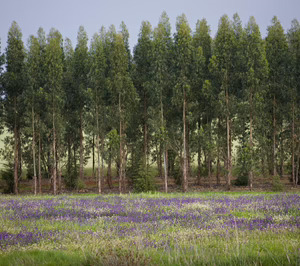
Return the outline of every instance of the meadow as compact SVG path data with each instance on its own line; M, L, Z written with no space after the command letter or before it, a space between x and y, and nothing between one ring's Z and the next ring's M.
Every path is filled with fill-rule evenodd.
M108 195L84 194L80 195L40 196L0 196L0 265L300 265L300 193L234 193L172 193L168 194L156 193Z

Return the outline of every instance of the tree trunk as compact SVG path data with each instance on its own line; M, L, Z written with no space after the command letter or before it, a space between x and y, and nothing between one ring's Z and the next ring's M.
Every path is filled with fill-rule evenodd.
M96 178L95 177L95 136L93 132L92 141L92 179Z
M112 180L111 165L112 160L111 157L111 151L109 151L108 165L107 172L107 182L110 189L112 188Z
M250 95L250 136L249 140L250 154L250 158L251 162L250 163L249 180L248 179L250 191L252 191L253 183L253 178L252 163L252 158L253 140L253 97L252 90L251 88Z
M98 132L97 135L97 171L98 187L98 193L101 194L102 192L102 184L101 180L102 178L101 174L100 153L100 137ZM98 120L97 123L98 125Z
M275 176L277 175L276 164L276 117L275 113L276 107L276 99L274 94L273 101L273 155L272 153L273 157L273 176Z
M144 161L145 159L144 165L145 169L147 168L148 160L148 134L147 117L147 103L146 94L144 91Z
M102 177L101 175L100 158L100 143L99 126L99 119L98 106L96 109L96 123L97 137L97 141L96 146L97 144L97 170L98 188L98 193L101 194L102 192L102 185L101 181Z
M18 194L18 168L19 160L18 162L19 156L18 151L19 153L19 146L18 148L19 143L17 123L17 109L16 96L14 99L14 192L17 196Z
M164 150L164 187L165 193L168 193L168 152L166 148Z
M34 118L34 109L32 106L32 148L33 164L33 170L34 174L33 172L34 177L33 175L34 183L34 195L37 195L37 181L36 166L35 149L35 135Z
M294 143L295 129L295 111L294 102L293 100L292 109L292 148L291 146L292 150L292 159L291 157L292 163L292 181L294 186L296 185L295 174L295 147Z
M39 194L43 193L42 192L42 179L41 164L41 133L39 128L39 145L38 160L38 167L39 183Z
M83 138L83 128L82 113L82 109L80 112L80 173L79 175L81 180L83 181L84 175L84 165L83 167L84 161L84 155Z
M198 185L202 184L201 183L201 147L200 136L199 134L198 143L198 154L197 159L198 167L197 172L198 170L197 177L198 181ZM198 133L200 134L201 127L200 123L200 119L199 117L198 126Z
M57 156L57 166L58 182L58 190L61 195L62 192L62 174L60 164L60 160L58 154Z
M186 192L187 192L188 187L187 172L187 151L186 134L186 91L184 90L183 108L183 191Z
M231 142L230 121L229 101L229 95L227 86L226 88L226 102L227 112L226 116L227 130L227 189L230 190L231 184L232 174L232 170L231 153Z
M53 155L53 170L52 168L53 174L52 173L53 181L53 192L55 196L57 193L57 182L56 184L57 175L56 168L57 170L56 163L56 137L55 120L54 103L53 104L53 136L53 145L52 149Z
M122 193L123 191L122 185L123 181L123 153L122 136L122 117L121 100L121 94L119 94L119 107L120 123L119 127L120 143L120 149L119 154L120 152L119 170L119 193Z

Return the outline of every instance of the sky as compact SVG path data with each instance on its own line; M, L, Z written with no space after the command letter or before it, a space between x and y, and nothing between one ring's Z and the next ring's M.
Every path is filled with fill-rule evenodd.
M198 19L206 18L207 21L211 28L211 34L213 38L217 31L219 19L226 13L231 19L234 13L238 13L244 25L248 22L250 16L254 16L259 25L263 38L267 33L267 28L271 23L272 16L277 15L286 32L290 27L292 19L300 20L300 0L184 0L150 0L146 1L140 0L34 0L0 0L0 27L1 51L3 52L6 46L8 31L14 19L19 25L23 34L23 40L26 46L30 35L36 35L38 28L42 26L47 34L52 27L59 30L64 38L70 38L74 48L76 45L76 39L79 26L83 25L90 39L103 26L108 29L111 24L114 24L118 30L122 20L127 25L130 35L130 48L132 49L136 45L142 21L149 21L153 28L157 26L161 13L166 11L170 19L173 34L175 30L176 17L183 13L187 16L191 29L194 30Z

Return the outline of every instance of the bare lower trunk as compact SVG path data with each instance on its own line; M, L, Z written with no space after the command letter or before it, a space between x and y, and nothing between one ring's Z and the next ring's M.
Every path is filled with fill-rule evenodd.
M187 151L186 134L186 93L184 90L183 108L183 191L186 192L187 192L188 187L187 172Z
M166 148L164 151L164 187L165 193L168 193L168 154Z
M198 154L197 159L198 167L197 171L198 171L197 173L198 185L202 184L201 183L201 150L200 137L199 135L198 144ZM198 131L200 135L200 128L201 128L200 124L200 120L199 118L198 127Z
M57 158L57 166L58 182L58 190L61 195L62 192L62 173L60 164L59 160L60 162L58 155Z
M97 171L98 187L98 193L101 194L102 192L102 184L101 180L102 178L101 173L100 156L100 137L98 133L97 136Z
M99 119L98 106L96 109L96 120L97 138L96 142L97 148L97 170L98 188L98 193L101 194L102 192L102 180L100 162L100 143L99 126Z
M232 170L231 151L231 141L230 122L229 103L229 99L228 88L226 88L226 99L227 113L226 117L227 131L227 189L230 190L231 184L232 174Z
M34 174L33 172L34 186L34 195L37 195L37 181L36 166L35 149L35 135L34 118L34 109L32 106L32 148L33 164L33 170Z
M53 110L53 144L52 150L53 154L53 170L52 168L53 174L52 173L53 181L53 192L55 196L57 193L57 175L56 168L57 170L56 161L56 138L55 121L55 114Z
M252 191L253 183L253 179L252 162L252 158L253 140L253 112L252 107L253 109L253 102L252 91L251 89L250 96L250 136L249 140L250 154L251 161L250 162L249 181L248 179L249 187L250 191Z
M42 178L41 163L41 133L39 129L39 145L38 160L38 168L39 184L39 194L43 193L42 192Z
M147 101L145 93L144 94L144 161L144 167L147 168L148 160L148 134L147 117Z
M275 113L276 103L276 99L274 95L273 102L273 176L276 176L277 175L276 166L276 117Z
M294 142L295 130L295 116L294 118L295 114L294 107L294 103L293 101L292 110L292 145L291 150L292 148L292 156L291 160L292 166L292 179L293 185L296 185L295 174L295 149L294 145L295 146Z
M81 180L83 180L84 176L84 165L83 167L84 161L84 155L83 138L83 127L82 114L82 110L80 113L80 173L79 175Z
M121 100L121 94L119 94L119 108L120 122L119 127L120 143L120 147L119 154L120 158L119 165L119 193L122 193L123 191L122 185L123 181L123 153L122 136L122 117Z
M94 180L95 176L95 136L93 133L92 140L92 177Z
M19 153L18 155L19 149L19 142L17 124L17 107L16 98L14 98L14 192L17 196L18 194L18 169L19 163L18 158L19 160Z
M107 170L107 182L110 189L112 188L112 180L111 165L111 151L109 151L108 165Z

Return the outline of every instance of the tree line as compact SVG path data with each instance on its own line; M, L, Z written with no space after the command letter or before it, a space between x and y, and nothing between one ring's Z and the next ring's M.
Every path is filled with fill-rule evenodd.
M21 29L15 21L9 28L6 51L0 54L0 88L1 94L0 131L6 129L13 134L5 139L5 147L0 153L8 164L2 174L10 190L18 194L18 185L24 165L34 181L34 194L42 192L42 178L51 178L54 195L61 191L63 182L68 188L76 188L84 177L84 166L91 157L93 165L93 176L97 178L99 194L103 189L103 181L112 187L112 166L117 169L120 193L125 191L129 182L138 192L156 189L151 169L155 163L158 174L164 181L164 191L168 192L168 179L173 178L187 192L190 176L196 176L199 185L206 177L210 185L213 174L219 185L221 177L225 177L227 189L231 187L235 175L235 185L247 185L252 189L254 179L259 176L279 176L288 175L295 186L299 181L300 145L299 140L300 122L300 23L293 19L291 27L286 34L277 17L273 18L267 30L267 38L262 38L258 24L252 16L245 27L236 13L231 20L227 15L221 17L215 38L211 37L210 27L205 19L198 21L193 33L184 14L177 17L176 32L172 35L168 14L163 12L155 29L146 21L142 22L137 43L131 52L129 45L129 32L123 21L118 32L113 24L107 31L103 26L92 38L89 45L87 34L83 26L79 27L75 50L69 38L64 39L58 30L52 28L47 36L43 29L39 28L37 34L29 37L26 47L23 43Z

